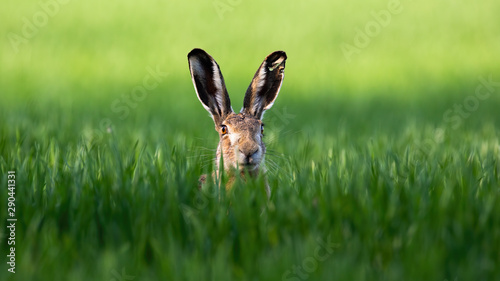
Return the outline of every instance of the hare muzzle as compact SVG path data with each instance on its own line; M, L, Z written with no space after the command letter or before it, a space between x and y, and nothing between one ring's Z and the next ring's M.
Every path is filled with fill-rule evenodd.
M237 153L238 157L237 157L240 170L243 168L250 170L253 170L257 168L260 164L262 155L260 147L256 146L255 147L251 146L250 148L243 146L239 146L238 149Z

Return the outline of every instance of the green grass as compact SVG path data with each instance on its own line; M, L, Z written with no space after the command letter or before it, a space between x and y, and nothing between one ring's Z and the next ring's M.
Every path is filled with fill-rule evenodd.
M150 117L157 120L144 127L131 122L95 141L81 137L81 122L75 119L65 125L62 116L48 118L52 124L37 132L37 113L33 112L32 126L2 123L1 170L4 183L7 170L15 169L17 176L17 238L18 272L13 280L110 280L123 269L136 280L195 279L234 280L280 280L286 272L315 254L319 239L335 242L334 252L311 273L310 280L411 280L496 279L500 275L497 269L500 228L499 165L500 151L498 129L491 119L486 124L453 130L416 120L390 121L395 116L409 114L400 107L390 111L388 106L361 108L368 120L359 120L355 104L337 101L342 112L315 112L314 105L289 105L288 111L296 115L289 126L279 132L267 125L270 168L269 179L274 194L267 204L260 181L237 185L234 194L205 194L197 190L197 177L210 169L210 155L216 144L215 134L210 127L190 130L169 128L158 120L163 118L160 110L151 111ZM185 119L181 124L202 123L209 117L201 116L195 120ZM55 115L70 112L58 108ZM275 115L270 111L266 117L270 121ZM205 144L202 131L209 135ZM4 222L6 208L0 211ZM317 116L299 120L308 114ZM283 110L282 104L272 110ZM427 140L436 141L430 147ZM6 191L0 199L6 201Z
M342 42L352 43L356 28L363 28L372 18L370 12L384 9L389 1L351 2L312 1L297 3L242 1L220 19L210 0L193 3L141 2L110 3L70 1L16 53L5 35L0 56L0 182L6 187L7 171L16 170L16 274L7 273L7 190L0 191L0 280L408 280L500 280L500 115L500 88L495 86L487 99L478 99L477 108L466 111L459 124L447 118L446 112L473 100L482 76L500 82L500 65L497 17L500 6L496 1L483 1L480 8L446 1L402 2L404 9L349 63L339 49ZM214 185L201 192L197 187L199 175L212 171L217 138L212 122L194 94L187 65L187 53L196 46L206 49L220 64L236 111L242 103L244 90L264 56L279 48L288 52L285 82L274 107L265 114L268 176L273 196L266 201L263 178L236 183L233 193L218 192ZM35 3L9 1L0 12L0 33L21 32L24 17L30 18L41 8ZM118 101L120 105L156 66L167 74L143 99L127 105L127 115L112 106ZM325 252L324 243L331 244L331 252Z

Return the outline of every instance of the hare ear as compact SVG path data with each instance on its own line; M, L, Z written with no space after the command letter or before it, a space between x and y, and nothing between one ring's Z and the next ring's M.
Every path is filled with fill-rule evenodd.
M220 124L225 116L234 111L231 109L230 99L219 66L211 56L203 50L199 49L193 49L188 55L189 66L192 79L198 98L207 111L211 114L213 119L216 124Z
M249 87L246 92L242 112L252 115L259 119L261 119L265 110L270 109L277 97L281 87L284 76L285 62L287 58L285 51L277 51L267 56L255 74Z

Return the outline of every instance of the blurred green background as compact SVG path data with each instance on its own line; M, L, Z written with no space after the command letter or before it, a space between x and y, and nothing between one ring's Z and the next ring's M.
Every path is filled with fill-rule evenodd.
M210 1L85 1L65 0L19 1L5 0L0 11L0 164L3 180L10 169L18 170L19 229L19 280L111 280L122 267L141 280L162 280L174 274L196 281L206 277L215 280L275 280L314 251L317 239L330 232L341 247L328 262L311 279L367 280L478 279L498 278L498 271L490 265L498 262L499 226L498 198L500 102L500 1L489 0L479 2L384 0L362 1L258 1L232 0ZM195 47L204 49L219 62L235 110L239 110L248 84L264 57L275 50L285 50L288 56L283 87L274 107L265 117L268 147L276 156L270 179L274 187L276 209L269 209L266 219L251 216L261 208L246 201L233 205L234 214L220 208L216 199L200 215L198 224L183 220L178 208L192 205L197 176L210 169L210 158L218 140L211 120L196 97L188 70L187 53ZM488 98L478 99L476 92L483 78L492 82ZM144 92L137 92L153 71L158 79ZM245 227L262 231L255 234L244 232ZM7 251L3 242L6 232L2 232L2 255ZM7 210L0 210L3 223Z
M341 119L343 110L352 113L346 118L373 118L379 113L394 114L396 118L420 119L430 115L433 123L443 123L442 116L445 111L474 92L480 76L499 80L500 70L500 34L497 18L500 7L494 0L477 3L464 3L453 1L368 1L340 2L336 1L272 2L228 1L113 1L104 3L73 1L7 1L1 11L2 51L0 55L1 115L7 119L12 116L25 117L27 109L48 118L52 115L61 122L70 122L76 116L78 122L68 125L80 131L104 127L108 125L129 127L130 121L163 123L166 127L182 132L176 125L193 126L201 130L210 125L210 120L201 121L204 126L190 120L205 114L195 96L189 76L186 55L194 47L204 48L217 60L221 68L235 108L239 108L245 91L255 70L266 55L277 49L285 50L288 55L285 83L277 105L300 111L295 122L308 123L326 118L324 110ZM147 68L158 69L167 75L139 101L133 101L126 104L128 114L118 110L148 73ZM494 95L483 107L498 101L498 95ZM95 123L94 117L104 122L103 127ZM322 110L299 110L303 106ZM15 126L17 120L11 120L5 125ZM356 52L346 54L347 45ZM375 109L371 117L362 113Z
M9 102L37 101L50 99L60 102L72 102L84 96L86 101L98 101L112 99L130 91L143 77L147 66L158 67L169 74L159 89L147 98L156 102L193 97L187 68L186 55L194 46L205 49L219 62L231 93L240 99L252 75L265 55L277 49L284 49L289 56L285 88L286 92L279 100L296 99L312 100L322 95L345 97L364 97L384 95L397 100L415 97L441 95L475 85L478 75L498 74L500 39L497 17L500 7L495 1L483 1L479 3L464 3L453 1L398 1L400 12L396 14L370 38L368 44L347 59L341 49L343 43L353 45L358 29L364 31L369 23L376 20L372 13L387 10L392 1L351 1L347 3L335 1L270 2L228 1L111 1L105 3L70 1L64 4L56 1L7 1L1 11L3 40L1 56L1 75L2 95ZM27 19L36 30L28 33L31 37L22 35ZM12 33L27 39L14 47L12 42ZM43 8L39 3L52 3L55 7ZM53 9L53 15L39 16Z

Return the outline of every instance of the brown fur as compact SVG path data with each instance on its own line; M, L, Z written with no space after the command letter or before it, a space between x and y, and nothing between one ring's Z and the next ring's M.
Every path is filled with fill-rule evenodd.
M262 127L262 118L264 111L271 108L279 92L284 76L286 54L282 51L277 51L269 55L259 67L245 95L244 106L240 113L234 113L231 107L229 96L226 89L223 77L218 65L213 58L201 49L193 49L188 55L190 70L194 86L200 101L207 111L209 111L214 121L216 130L219 134L220 139L216 155L216 177L218 177L219 165L222 159L225 171L230 175L226 188L230 190L236 174L243 176L247 174L254 177L265 171L263 165L266 149L263 140ZM200 187L207 179L203 174L200 178ZM266 181L266 191L269 198L271 191ZM223 128L228 131L223 133Z

